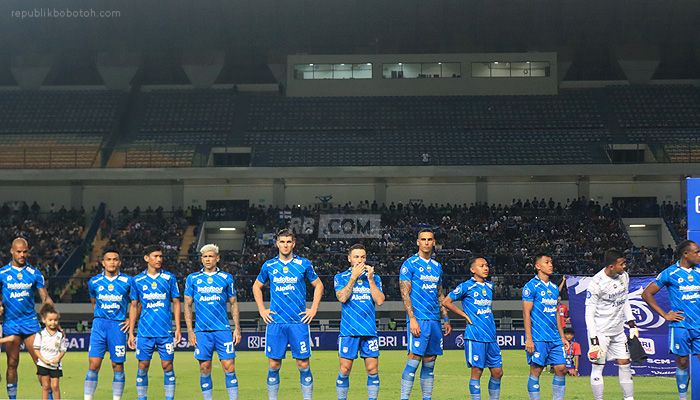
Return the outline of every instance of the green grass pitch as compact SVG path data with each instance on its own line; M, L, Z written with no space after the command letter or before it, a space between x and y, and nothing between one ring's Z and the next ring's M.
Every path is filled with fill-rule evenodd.
M447 351L436 363L434 400L468 399L467 393L468 371L465 365L463 351ZM239 395L240 400L267 400L265 382L267 370L267 362L262 352L238 352L236 361L237 373L240 382ZM528 371L523 351L503 351L504 371L501 400L516 400L527 399L526 386ZM313 398L321 400L335 400L335 379L337 372L337 353L333 351L314 351L311 361L315 389ZM175 370L177 378L176 398L192 400L201 399L198 365L190 352L177 352L175 360ZM398 399L401 374L405 361L405 351L383 351L380 359L381 399ZM83 399L83 382L87 366L87 353L69 352L64 359L64 376L61 381L61 388L64 399ZM635 379L635 400L656 400L677 398L674 378L641 377ZM35 375L35 370L27 354L23 354L20 364L19 397L23 399L40 398L40 390ZM282 363L280 400L301 399L299 384L299 375L293 360L289 358ZM357 360L352 373L349 399L357 400L366 399L366 377L361 360ZM567 378L567 399L590 399L591 395L588 377ZM156 355L150 373L149 399L163 400L163 374ZM111 400L111 385L112 373L109 361L105 360L100 376L95 399ZM127 380L123 400L136 399L134 376L137 368L133 353L129 353L126 369ZM227 399L220 365L215 360L213 374L215 399ZM616 377L606 377L606 399L622 399ZM551 398L551 375L545 372L541 378L542 400ZM488 399L486 387L488 379L488 371L482 379L482 399ZM412 399L420 399L419 382L416 378ZM7 359L2 355L1 360L3 383ZM0 389L0 398L6 398L4 383Z

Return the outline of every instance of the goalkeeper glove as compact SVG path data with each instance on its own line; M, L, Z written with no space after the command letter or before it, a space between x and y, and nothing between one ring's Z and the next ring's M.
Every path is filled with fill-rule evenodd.
M599 342L597 337L595 337L590 339L591 345L587 354L588 358L592 363L597 363L600 359L605 360L605 353L603 349L599 346Z
M629 329L629 337L630 339L639 337L639 330L636 326L635 322L631 320L632 321L628 321Z

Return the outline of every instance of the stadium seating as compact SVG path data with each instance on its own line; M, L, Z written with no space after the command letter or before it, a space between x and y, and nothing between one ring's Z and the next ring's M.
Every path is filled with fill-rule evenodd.
M86 168L99 166L97 162L100 147L104 138L115 129L126 95L121 92L101 90L57 90L35 91L5 90L0 92L0 131L4 145L0 152L0 168Z

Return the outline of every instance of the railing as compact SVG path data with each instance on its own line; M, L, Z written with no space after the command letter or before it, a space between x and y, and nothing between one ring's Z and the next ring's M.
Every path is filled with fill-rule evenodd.
M88 228L80 245L74 249L68 258L60 268L57 275L51 281L51 286L55 288L62 288L71 278L75 272L84 262L85 255L90 248L99 228L101 222L104 218L106 208L105 203L101 203L92 219L90 226Z

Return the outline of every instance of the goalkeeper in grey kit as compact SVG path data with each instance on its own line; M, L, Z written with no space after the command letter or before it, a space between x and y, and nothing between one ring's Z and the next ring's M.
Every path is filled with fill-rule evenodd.
M585 316L589 342L588 358L592 364L592 369L590 379L594 400L603 400L604 384L602 375L605 362L614 359L619 369L619 381L624 400L634 400L634 393L628 339L624 331L624 324L628 325L631 339L638 337L638 332L628 299L629 285L629 275L625 272L626 264L624 255L616 249L611 249L605 252L605 267L592 278L587 290L585 306Z

